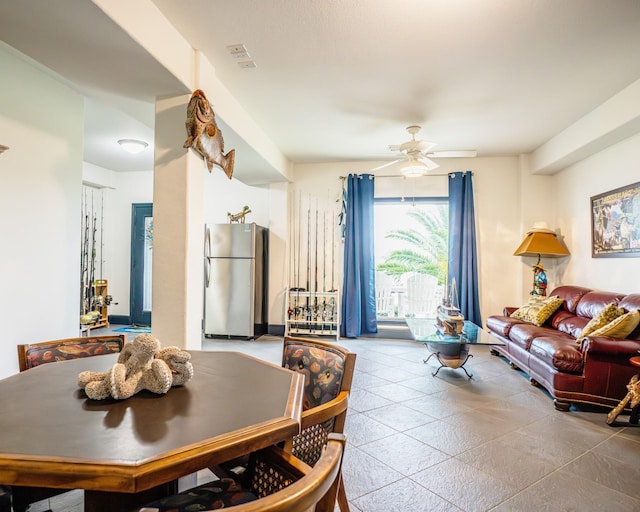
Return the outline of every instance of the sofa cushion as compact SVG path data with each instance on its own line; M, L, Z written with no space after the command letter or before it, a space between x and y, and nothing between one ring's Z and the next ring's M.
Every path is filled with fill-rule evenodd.
M563 308L561 308L544 324L555 329L563 333L568 334L575 338L577 338L580 334L589 320L585 318L579 317L574 314L567 311Z
M624 296L625 295L619 293L600 291L591 291L583 296L576 308L576 315L590 319L594 318L599 312L609 304L615 302L617 305Z
M591 289L577 286L566 285L555 288L550 295L553 296L557 296L565 300L563 308L570 313L575 314L577 306L584 295L592 291Z
M547 297L541 296L532 296L525 304L512 314L512 317L540 326L563 304L564 299L556 296Z
M487 328L491 331L504 337L509 337L509 333L513 325L524 323L522 322L524 321L508 316L493 315L495 316L490 316L487 320Z
M553 336L558 332L551 328L534 325L530 323L521 323L519 324L514 324L510 330L509 339L512 343L526 350L529 350L532 340L537 337L542 336Z
M578 337L578 343L586 336L603 327L624 314L624 310L618 306L617 302L612 302L606 306L586 324Z
M531 343L530 350L531 355L562 372L578 374L582 372L583 364L583 355L573 337L557 333L557 335L536 337Z
M634 331L640 322L640 312L637 310L633 310L615 319L606 325L596 330L589 335L594 336L605 336L624 339L625 338Z

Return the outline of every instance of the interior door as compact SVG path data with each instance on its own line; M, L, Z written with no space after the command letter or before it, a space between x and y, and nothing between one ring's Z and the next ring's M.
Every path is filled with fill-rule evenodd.
M130 305L131 323L137 325L151 325L152 299L152 265L153 231L152 203L138 203L132 205L132 226L130 288Z

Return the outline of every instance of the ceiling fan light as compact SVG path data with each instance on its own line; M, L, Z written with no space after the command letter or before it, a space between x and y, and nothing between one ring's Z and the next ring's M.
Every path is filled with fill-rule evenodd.
M148 143L144 141L133 139L121 139L117 141L124 150L132 154L137 154L143 151L148 147Z
M400 169L401 173L406 177L417 177L422 176L428 172L434 170L440 166L431 160L426 158L421 158L423 159L417 160L413 159L408 161L409 162Z

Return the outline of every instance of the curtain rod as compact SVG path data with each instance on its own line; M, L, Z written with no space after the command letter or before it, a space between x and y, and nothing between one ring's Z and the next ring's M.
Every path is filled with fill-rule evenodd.
M372 177L377 178L395 178L410 179L414 179L424 177L433 177L452 176L455 172L447 172L449 173L437 174L425 174L421 176L415 177L409 177L401 175L371 175ZM348 177L344 176L339 176L339 180L344 180ZM460 171L464 173L468 172L473 175L473 171Z

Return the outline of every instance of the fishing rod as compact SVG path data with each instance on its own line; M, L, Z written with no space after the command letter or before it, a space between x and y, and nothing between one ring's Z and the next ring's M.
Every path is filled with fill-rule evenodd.
M308 322L312 321L311 320L310 297L310 283L311 261L311 198L309 193L309 198L307 212L307 261L306 284L306 289L309 294L307 298L305 315ZM310 328L310 323L308 325Z
M298 212L296 216L294 228L297 232L297 255L296 264L297 268L296 287L296 298L295 319L299 320L301 311L300 292L301 291L300 282L301 244L301 226L302 204L302 193L298 192ZM299 330L299 323L296 322L296 329Z
M323 242L322 246L323 250L322 254L323 256L322 266L323 270L323 281L322 286L323 292L326 292L326 237L327 233L326 226L326 212L327 211L323 210ZM324 323L326 315L326 295L323 295L322 310L321 314L322 318L321 331L324 332L325 327Z
M334 280L335 250L335 226L336 222L335 215L335 210L332 214L332 230L331 253L331 292L335 292Z
M315 223L315 252L314 256L315 270L314 297L314 306L313 315L314 321L317 321L318 317L318 253L318 200L316 197Z
M295 207L295 194L289 210L291 215L290 232L290 257L288 287L288 295L289 305L287 309L287 315L289 320L291 321L295 308L295 303L291 305L291 293L294 289L293 284L295 280Z
M88 268L89 220L87 206L86 188L85 187L83 197L82 208L84 215L84 225L81 255L81 273L80 304L80 314L84 314L87 312L85 304L86 304L86 293L87 295L86 281L88 273Z
M96 243L97 221L96 213L95 213L93 201L93 193L92 195L92 210L93 214L92 223L92 235L91 258L90 270L89 283L89 305L90 311L93 311L95 304L95 289L94 284L95 278L96 256Z
M336 223L335 212L335 208L332 212L332 229L331 252L331 292L335 294L336 290L334 284L335 250L335 227ZM331 328L334 327L335 314L337 305L336 303L335 296L332 296L330 302L331 310L330 314ZM335 328L338 329L338 327L336 324Z

